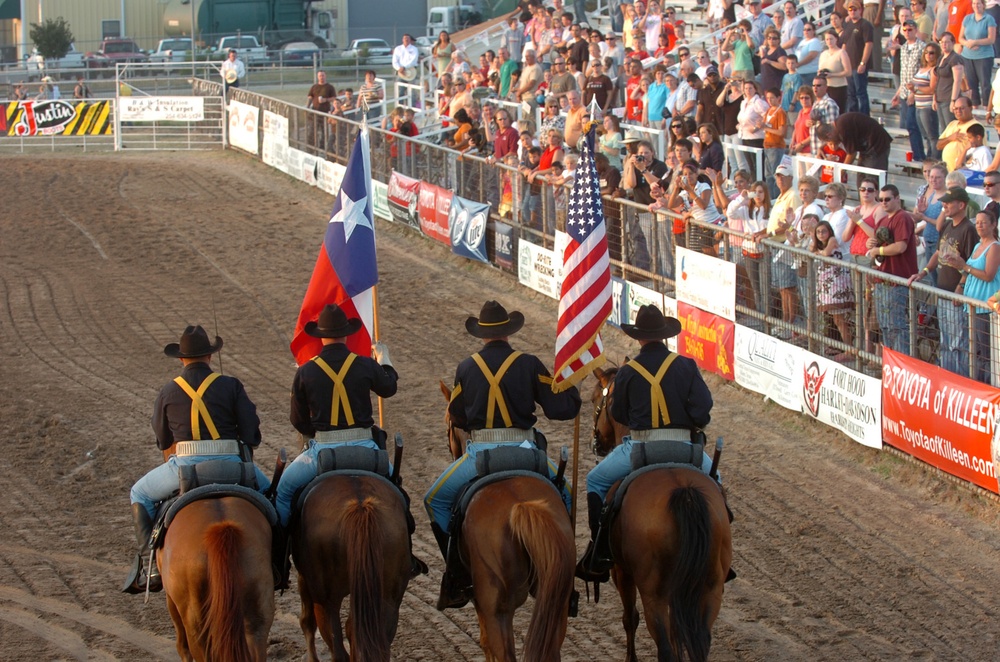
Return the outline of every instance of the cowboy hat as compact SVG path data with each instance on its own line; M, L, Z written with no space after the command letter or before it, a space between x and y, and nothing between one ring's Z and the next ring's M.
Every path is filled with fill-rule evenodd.
M501 338L514 334L522 328L524 321L524 315L517 311L512 311L508 314L507 310L499 303L491 300L486 302L482 307L479 318L471 316L465 322L466 329L472 336L485 339L492 338Z
M304 332L308 335L319 338L339 338L349 336L360 330L363 324L359 318L349 318L337 304L328 304L322 310L317 321L307 322L304 327Z
M639 142L645 139L642 133L631 129L626 131L624 138L622 141L623 144L628 144L632 143Z
M210 343L207 333L201 325L194 326L188 325L181 336L179 343L169 343L164 348L164 355L175 358L193 358L210 355L220 350L224 344L220 336L215 336L215 344Z
M638 311L635 324L622 324L621 328L624 333L633 339L642 340L656 340L669 338L678 335L682 329L680 321L674 317L666 316L654 305L642 305Z

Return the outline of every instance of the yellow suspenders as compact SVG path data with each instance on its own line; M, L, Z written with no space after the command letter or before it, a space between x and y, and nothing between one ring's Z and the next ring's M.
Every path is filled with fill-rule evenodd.
M652 428L658 428L670 425L670 418L661 382L668 368L677 357L677 353L672 353L660 366L655 376L636 361L631 361L627 364L650 383L652 419Z
M339 425L340 406L343 406L344 414L348 427L354 426L354 419L344 383L344 378L357 355L351 353L344 362L339 373L334 371L323 359L318 356L312 359L330 378L334 384L332 400L330 425L335 426Z
M500 388L500 381L516 359L522 354L516 350L504 361L495 375L491 373L485 362L478 353L471 355L490 384L487 407L486 428L494 428L494 406L498 407L505 426L512 427L512 421Z
M212 440L219 439L220 436L205 404L203 397L209 386L219 377L219 373L211 373L201 384L197 391L181 376L175 377L174 382L179 385L192 400L191 411L191 418L192 440L202 440L199 418L204 419Z

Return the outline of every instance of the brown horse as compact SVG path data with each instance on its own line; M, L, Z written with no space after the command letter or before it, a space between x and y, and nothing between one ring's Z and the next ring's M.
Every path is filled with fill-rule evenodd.
M274 615L273 577L271 567L271 526L255 505L239 497L222 497L192 502L177 513L168 529L158 557L169 613L176 629L178 654L183 661L263 662L267 655L268 635Z
M524 641L523 659L527 662L557 662L566 632L570 598L573 588L575 560L575 547L570 519L559 495L543 478L516 477L489 485L479 490L470 501L461 527L461 557L469 566L473 582L473 598L480 626L480 643L488 662L515 662L513 614L526 600L529 593L535 597L536 602ZM467 440L467 433L456 428L446 416L450 446L461 457L463 440ZM442 391L450 401L450 390L442 383Z
M693 662L707 661L711 640L711 630L721 607L725 581L732 561L732 538L727 512L720 489L711 478L696 469L661 468L649 471L632 482L623 500L622 507L612 526L611 543L616 565L612 573L623 603L623 623L627 639L626 662L636 662L635 638L639 617L635 604L637 589L642 600L647 627L657 646L659 660L680 660L685 655Z
M614 420L610 412L610 406L613 399L614 383L618 370L617 366L606 370L596 369L593 374L598 379L590 399L595 408L592 449L595 454L601 457L606 456L616 446L621 443L624 436L628 434L628 427Z
M306 638L309 661L318 661L315 633L317 626L335 661L389 662L391 644L396 632L400 605L409 581L411 569L408 534L402 495L391 484L378 477L331 475L318 484L307 496L291 539L293 557L298 571L298 584L302 607L300 623ZM345 648L340 618L341 605L348 594L350 611L347 626L350 656Z

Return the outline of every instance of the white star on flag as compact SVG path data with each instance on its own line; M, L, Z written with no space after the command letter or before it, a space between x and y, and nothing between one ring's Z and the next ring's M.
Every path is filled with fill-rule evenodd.
M340 210L330 219L330 223L344 223L345 243L349 242L354 229L358 226L366 227L374 233L374 230L371 222L365 213L367 204L367 197L363 197L357 201L352 200L343 189L341 189L340 198Z

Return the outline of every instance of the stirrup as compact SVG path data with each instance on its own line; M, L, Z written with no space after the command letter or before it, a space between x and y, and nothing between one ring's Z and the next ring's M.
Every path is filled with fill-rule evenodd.
M472 587L468 583L458 581L462 578L457 577L446 569L443 576L436 609L440 611L451 608L461 608L468 604L472 597ZM465 585L461 587L460 583Z
M426 575L429 571L427 564L411 553L410 555L411 575L411 579L421 575Z
M586 550L583 556L576 566L575 576L585 582L604 583L610 581L610 570L613 566L613 561L598 558L595 541L590 541Z

